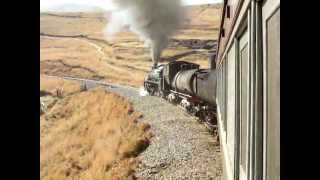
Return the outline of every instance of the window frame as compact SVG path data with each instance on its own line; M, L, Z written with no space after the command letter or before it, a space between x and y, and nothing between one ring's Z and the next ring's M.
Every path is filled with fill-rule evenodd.
M262 14L263 44L263 180L267 180L268 176L267 171L267 141L267 132L268 128L267 125L268 115L267 117L268 111L268 81L268 67L267 48L268 44L267 43L267 26L268 20L278 11L276 10L280 10L280 0L269 0L265 2L264 3L262 7Z

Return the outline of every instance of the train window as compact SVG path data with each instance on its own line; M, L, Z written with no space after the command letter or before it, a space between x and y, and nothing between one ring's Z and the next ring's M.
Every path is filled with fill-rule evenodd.
M223 67L221 63L220 74L221 72L220 77L220 85L219 83L220 89L220 103L219 101L220 107L220 115L222 121L222 112L223 112L222 110L223 106L222 108L223 104Z
M240 153L239 161L240 163L240 169L239 171L240 175L240 179L247 179L247 172L248 150L248 130L249 130L248 126L249 98L249 66L248 43L248 33L246 29L243 34L240 38L239 45L239 55L240 77L240 149L239 147Z
M221 114L220 115L222 119L222 110L223 106L222 108L223 104L223 66L221 63L221 65L220 74L221 72L220 77L220 81L221 81L219 85L220 87L220 92L221 90L220 95L220 112Z
M227 86L227 68L226 63L227 59L225 57L224 61L223 70L223 121L225 133L227 133L227 123L226 119L227 115L226 109L227 109L226 103L227 99L227 92L226 94ZM226 140L227 142L227 139Z
M227 141L228 153L231 167L233 167L234 163L234 159L235 135L235 116L236 108L235 104L236 92L236 64L235 43L233 43L230 48L227 55L228 59L227 64L227 90L226 88L227 96L227 118L226 116L227 124Z
M267 180L271 179L276 180L280 180L280 6L280 0L269 0L264 4L263 9L263 28L264 44L263 48L264 70L264 138L264 178Z
M224 137L226 136L226 129L225 112L225 59L224 59L221 64L220 69L220 75L219 77L220 81L218 86L219 86L219 104L220 126L222 135L221 133L220 135ZM220 138L225 141L226 138ZM223 143L225 143L224 141Z
M216 82L217 80L217 85L219 84L220 71L218 67L217 69L217 78ZM217 91L216 98L218 101L219 97L219 87L217 86L216 89L217 90L216 93Z
M220 79L219 77L220 81L218 85L218 86L220 90L220 95L219 93L220 98L219 96L219 102L220 116L221 118L221 109L222 97L221 93L222 95L222 67L220 64L220 70L219 68L220 77L219 75Z
M223 87L222 89L222 82L223 84L222 79L222 73L223 69L221 64L220 67L220 82L218 86L220 90L219 105L220 114L220 118L222 118L222 93L223 89L222 91Z
M221 100L220 96L221 98L220 93L221 89L220 85L221 81L220 79L221 77L221 68L219 68L218 71L218 84L217 82L218 87L217 85L218 91L218 97L217 95L219 103L221 102Z
M221 106L221 102L222 98L221 100L222 94L222 86L221 88L222 80L222 69L220 66L219 75L219 83L218 88L219 86L219 103ZM220 108L220 112L221 114L221 110Z
M219 104L218 103L219 107L221 102L220 94L221 90L220 87L221 81L220 80L221 74L221 70L220 66L217 70L218 74L217 85L217 100Z
M221 64L221 72L220 81L221 81L219 85L220 87L220 113L221 121L222 123L223 124L223 88L224 90L223 85L223 76L224 78L223 71L224 73L223 69L223 67L224 69L223 64ZM223 130L224 127L223 126L223 125L221 125L221 127L223 127L222 130Z
M225 131L224 116L224 101L225 97L224 97L225 95L224 90L225 92L224 84L224 80L225 82L224 77L225 77L224 72L225 72L224 67L224 62L222 63L221 74L221 117L223 126L223 130Z

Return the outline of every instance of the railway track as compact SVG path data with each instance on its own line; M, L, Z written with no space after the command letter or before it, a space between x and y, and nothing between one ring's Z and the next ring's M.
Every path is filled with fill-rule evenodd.
M99 86L97 85L103 86L110 89L115 88L124 88L139 92L138 91L138 88L130 87L132 86L127 86L111 83L104 82L102 81L87 79L74 77L68 76L62 76L46 75L47 77L54 78L58 78L63 79L76 81L80 82L88 89L90 89Z

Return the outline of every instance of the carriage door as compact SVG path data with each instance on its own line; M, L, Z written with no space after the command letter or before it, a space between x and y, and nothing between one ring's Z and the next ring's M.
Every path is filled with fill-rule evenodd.
M280 0L269 0L264 3L262 8L263 30L263 65L264 70L263 79L264 77L263 92L264 102L263 109L264 113L263 118L264 124L264 151L263 172L264 180L280 180Z
M248 134L249 130L248 126L249 122L248 120L249 116L248 117L249 107L249 72L249 59L248 52L249 54L248 47L248 33L246 29L240 38L239 43L239 62L240 74L239 72L240 78L240 84L239 82L240 88L240 121L239 126L240 130L239 135L240 133L240 141L239 146L240 144L239 151L240 149L239 156L239 176L240 180L246 180L247 178L248 166L247 161L248 163L248 142L249 138Z

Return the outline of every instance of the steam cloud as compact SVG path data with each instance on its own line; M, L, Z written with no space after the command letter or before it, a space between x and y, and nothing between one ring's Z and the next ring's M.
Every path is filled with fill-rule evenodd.
M172 36L180 24L182 20L182 5L180 0L111 0L116 9L112 11L112 14L110 22L107 27L106 32L107 38L111 37L122 30L127 27L133 32L139 35L140 39L144 41L146 45L151 48L151 57L155 67L160 59L161 54L163 50L168 44L170 36Z
M143 88L145 87L140 87L139 92L140 97L141 96L146 96L150 94Z

